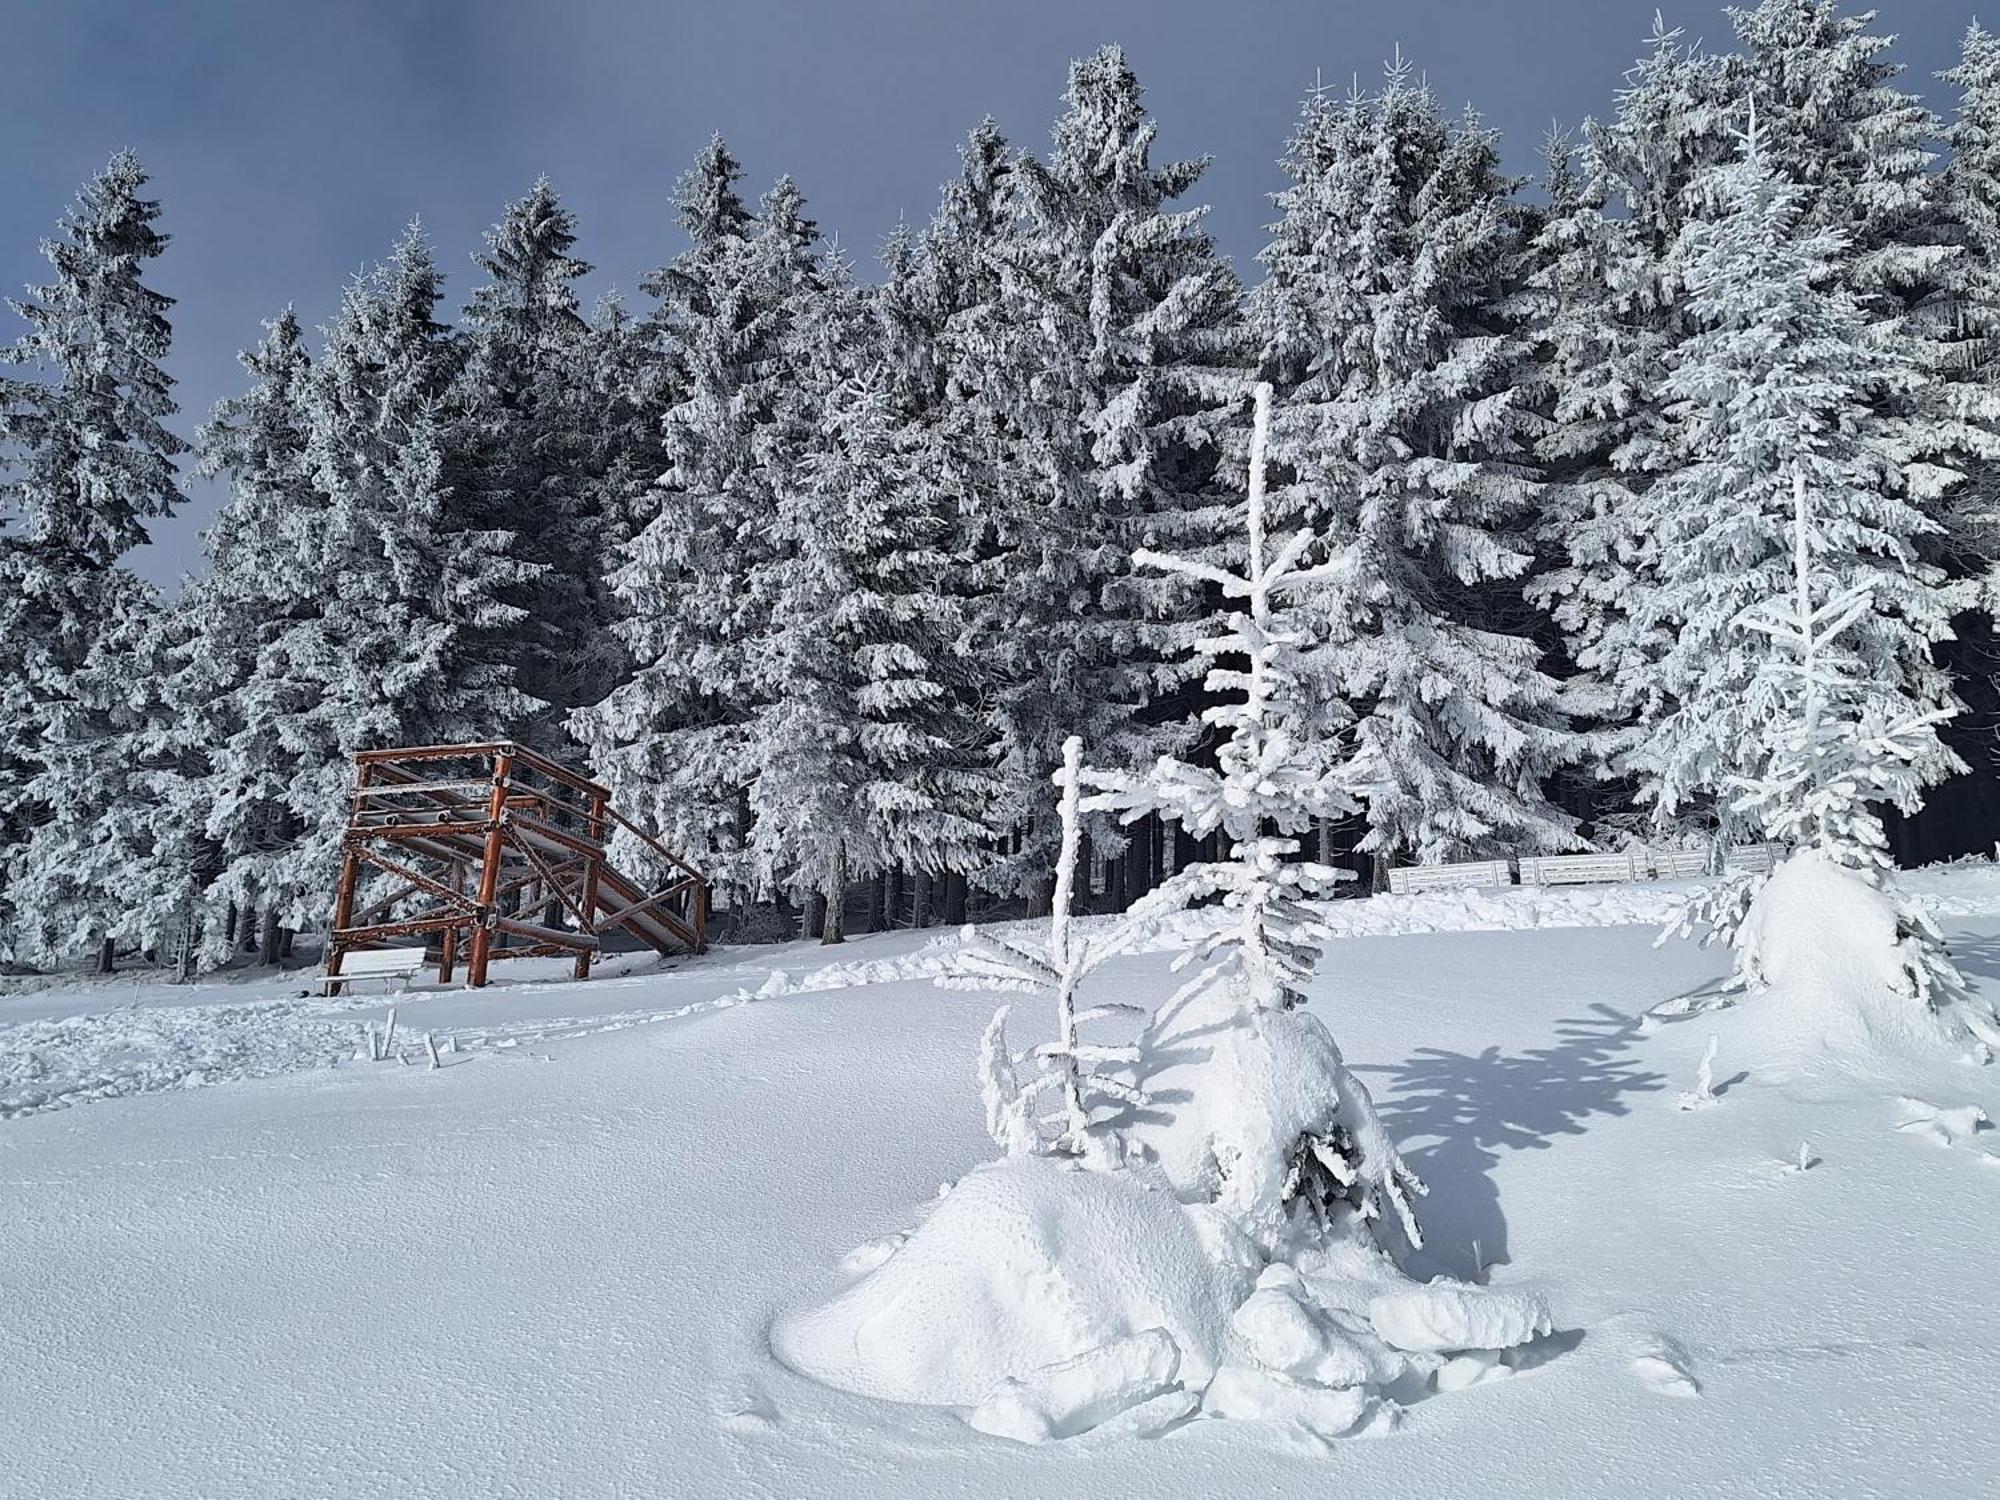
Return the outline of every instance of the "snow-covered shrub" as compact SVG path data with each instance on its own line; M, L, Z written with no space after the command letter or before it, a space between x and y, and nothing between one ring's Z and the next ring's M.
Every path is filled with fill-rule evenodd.
M1845 865L1823 850L1807 849L1787 860L1759 891L1737 939L1739 977L1758 992L1755 1008L1763 1052L1810 1062L1828 1054L1865 1057L1889 1048L1964 1046L1987 1056L2000 1045L2000 1026L1989 1003L1971 996L1943 953L1938 929L1921 909L1880 888L1867 871Z

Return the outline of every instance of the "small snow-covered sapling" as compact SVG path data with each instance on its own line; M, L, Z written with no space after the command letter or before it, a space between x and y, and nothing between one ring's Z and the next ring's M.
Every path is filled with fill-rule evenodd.
M981 1040L979 1077L989 1132L1009 1155L1047 1152L1115 1166L1124 1153L1111 1124L1124 1110L1147 1103L1144 1092L1106 1070L1137 1066L1138 1052L1132 1047L1088 1044L1079 1040L1082 1026L1116 1016L1143 1016L1139 1007L1110 1003L1078 1010L1078 994L1085 979L1107 960L1123 952L1155 906L1149 899L1134 905L1125 922L1094 943L1074 932L1071 911L1081 838L1082 747L1078 736L1065 742L1063 766L1053 777L1059 789L1060 845L1046 951L966 928L952 971L939 979L941 986L1048 994L1055 999L1057 1038L1017 1056L1010 1051L1005 1033L1010 1006L999 1007ZM1021 1077L1023 1064L1033 1064L1033 1075Z
M1719 1046L1719 1037L1711 1035L1699 1065L1694 1090L1681 1094L1678 1106L1683 1110L1690 1110L1715 1104L1719 1101L1714 1089L1714 1064Z

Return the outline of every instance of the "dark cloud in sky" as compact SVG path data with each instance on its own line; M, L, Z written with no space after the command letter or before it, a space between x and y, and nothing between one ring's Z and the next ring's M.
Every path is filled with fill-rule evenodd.
M1531 171L1548 125L1604 113L1651 26L1653 0L772 0L0 0L5 85L0 100L0 289L41 280L37 248L80 183L118 146L135 147L153 173L173 244L152 275L177 300L175 357L184 434L241 381L233 353L258 338L260 320L292 302L309 324L328 318L345 277L384 254L403 223L421 215L448 273L454 309L475 280L469 256L504 205L546 172L582 219L581 253L598 267L590 289L627 288L679 248L667 200L673 181L712 131L721 130L745 165L752 194L785 171L797 178L819 223L865 261L900 215L921 224L956 165L956 145L982 114L993 114L1017 146L1041 147L1058 108L1068 60L1113 39L1125 44L1161 125L1161 156L1213 155L1198 195L1222 244L1249 274L1278 175L1274 164L1300 95L1315 81L1373 80L1398 43L1449 104L1472 103L1503 135L1511 167ZM1929 76L1954 60L1972 0L1883 0L1882 29L1899 32L1910 85L1948 109L1947 91ZM199 563L198 533L217 498L208 488L134 560L149 577L168 582ZM1703 1L1666 9L1668 21L1724 47L1731 34L1719 7Z

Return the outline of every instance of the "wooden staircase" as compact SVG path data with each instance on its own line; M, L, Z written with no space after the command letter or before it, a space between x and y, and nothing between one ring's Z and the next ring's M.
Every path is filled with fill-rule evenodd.
M573 955L576 978L586 978L606 933L626 932L662 954L704 951L708 885L699 871L610 806L609 789L522 745L503 742L366 751L356 755L356 786L343 851L326 972L337 977L343 955L415 937L437 942L440 982L449 982L462 954L468 987L481 987L497 958ZM605 852L615 829L628 833L658 871L657 883L641 881L611 866Z

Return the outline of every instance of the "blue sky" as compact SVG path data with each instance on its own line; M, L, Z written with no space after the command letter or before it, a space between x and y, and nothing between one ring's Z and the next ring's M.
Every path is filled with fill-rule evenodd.
M712 131L721 130L744 163L752 195L783 171L796 176L820 225L865 260L897 218L926 219L968 127L991 112L1016 144L1039 148L1058 109L1068 60L1111 40L1125 45L1161 124L1161 154L1215 157L1199 193L1222 245L1249 271L1278 178L1274 163L1300 95L1316 78L1373 77L1399 42L1449 104L1472 103L1503 134L1511 166L1529 171L1547 126L1604 112L1649 29L1655 0L846 0L129 0L0 0L6 62L0 116L0 290L41 279L37 248L80 182L116 147L133 146L153 173L173 242L153 281L173 297L183 434L240 383L233 352L257 339L260 320L292 302L310 325L329 316L344 278L383 254L404 223L420 215L437 247L454 309L475 281L469 257L504 205L546 172L582 219L581 253L599 268L591 288L625 287L678 250L668 199L673 181ZM1929 77L1954 59L1972 0L1882 0L1881 29L1899 33L1910 85L1948 108L1947 91ZM205 490L134 562L165 583L199 562L197 534L217 497ZM1668 21L1724 47L1730 27L1717 5L1666 5Z

